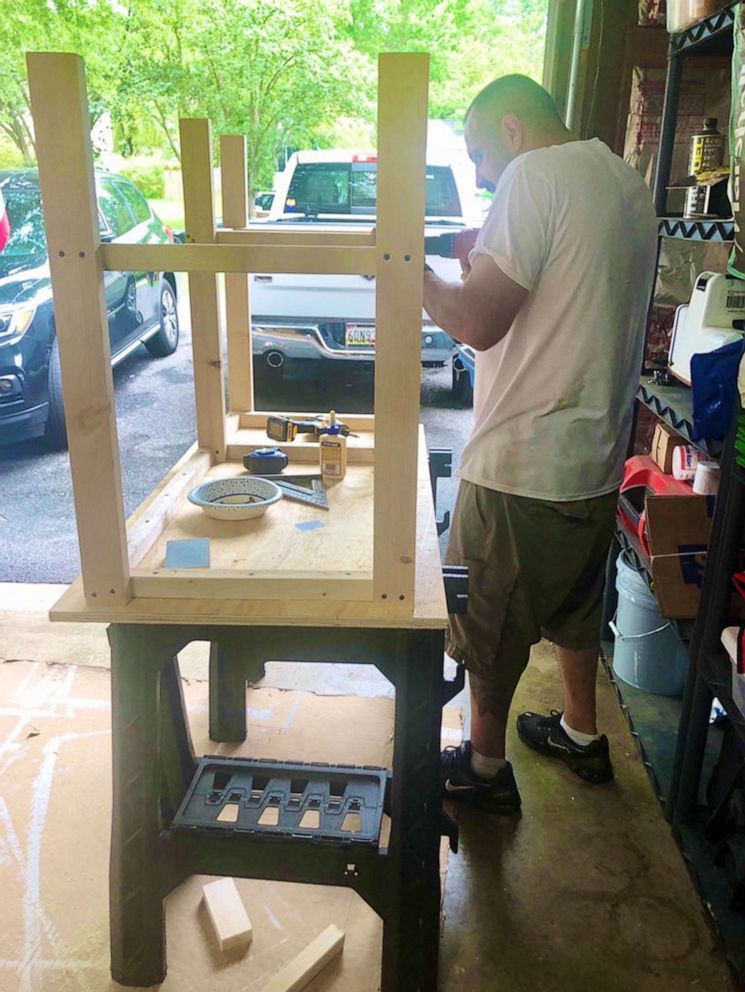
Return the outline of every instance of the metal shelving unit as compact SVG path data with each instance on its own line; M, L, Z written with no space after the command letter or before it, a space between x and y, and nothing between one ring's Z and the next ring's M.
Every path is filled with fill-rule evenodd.
M718 457L722 450L722 442L710 439L693 439L693 409L691 389L683 384L663 386L650 381L645 375L641 380L637 394L638 401L651 410L655 415L679 434L689 443L713 457Z
M675 56L688 55L723 55L730 54L733 48L732 33L736 3L730 3L728 6L679 33L671 35L670 46L670 54Z
M745 974L745 920L730 908L728 882L717 863L716 850L703 834L708 809L699 805L700 789L719 747L716 736L710 736L710 716L713 697L720 699L745 753L745 718L732 699L731 664L719 641L726 622L732 589L730 576L737 566L739 550L745 536L745 471L734 463L734 425L725 442L693 439L692 391L684 385L659 386L645 376L640 383L636 399L691 444L713 457L721 457L722 481L710 540L697 619L678 623L678 633L687 644L691 660L685 695L678 708L660 709L660 720L672 735L677 721L677 742L670 776L670 737L665 738L666 756L647 706L636 692L615 681L617 693L693 879L723 943L724 951L740 988ZM731 2L722 10L670 38L659 148L653 195L658 217L658 245L663 238L718 243L732 242L734 235L734 220L713 218L692 220L668 216L667 202L683 69L686 58L732 54L738 5ZM650 580L649 563L637 539L618 525L615 548L625 547ZM658 768L654 760L662 754Z
M724 243L731 242L734 237L734 219L725 220L713 218L691 220L678 217L662 217L659 221L658 233L660 237L716 243Z
M670 37L666 82L661 124L660 141L654 185L654 201L658 216L665 218L667 214L667 189L669 185L684 58L730 54L733 49L733 32L736 4L731 3L727 7L692 26L686 30Z
M680 720L675 758L669 792L668 815L695 882L706 904L715 907L714 915L730 967L741 987L745 970L745 919L732 908L730 884L717 857L717 848L707 840L704 830L709 811L705 803L700 805L702 784L706 778L705 766L710 732L709 718L713 697L720 701L745 755L745 717L733 700L731 662L720 641L722 629L733 621L729 613L733 588L730 575L737 569L745 535L745 476L736 466L734 455L735 423L727 438L722 458L722 476L702 585L700 606L689 649L691 661Z
M712 533L704 573L700 606L691 643L691 664L680 728L671 795L673 803L673 819L678 822L691 822L696 811L711 701L714 696L718 697L733 724L745 740L745 719L733 701L731 687L731 662L721 646L721 631L728 625L730 600L733 589L730 577L737 569L745 532L745 482L742 475L735 471L734 444L736 425L732 426L722 458L722 476L712 528Z

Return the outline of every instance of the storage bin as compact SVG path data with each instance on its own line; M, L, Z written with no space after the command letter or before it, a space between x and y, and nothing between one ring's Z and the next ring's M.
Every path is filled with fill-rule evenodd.
M726 6L729 0L667 0L667 30L672 33L683 30Z
M613 671L619 679L639 689L660 695L679 696L683 693L688 666L688 653L681 643L671 623L663 619L656 601L639 571L631 562L626 552L622 552L617 559L617 574L618 606L616 619L609 624L615 636L613 660Z

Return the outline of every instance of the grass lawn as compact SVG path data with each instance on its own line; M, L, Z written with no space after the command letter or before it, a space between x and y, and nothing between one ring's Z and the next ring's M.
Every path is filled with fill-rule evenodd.
M183 230L185 225L184 222L184 209L182 200L149 199L149 202L154 211L163 223L176 230Z

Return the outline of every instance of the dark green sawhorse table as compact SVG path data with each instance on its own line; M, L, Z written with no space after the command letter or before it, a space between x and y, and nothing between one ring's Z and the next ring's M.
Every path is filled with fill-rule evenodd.
M382 992L434 992L437 986L440 895L439 852L441 835L448 833L455 844L454 827L442 812L438 771L441 709L463 686L462 671L453 682L443 679L443 630L282 626L245 626L153 625L117 623L109 627L112 664L113 808L110 880L111 975L121 985L148 986L161 982L167 973L164 898L187 877L196 873L351 887L383 919ZM210 641L210 737L217 741L243 741L246 737L246 681L258 681L266 661L353 663L374 664L395 687L395 729L392 773L388 781L386 810L392 818L388 847L353 847L348 843L315 843L305 838L282 839L233 833L224 838L172 827L173 818L194 777L197 765L185 712L177 656L189 641Z

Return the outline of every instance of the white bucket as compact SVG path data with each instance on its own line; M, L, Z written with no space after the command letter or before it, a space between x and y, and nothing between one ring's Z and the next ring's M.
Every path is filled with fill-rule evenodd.
M639 571L630 562L623 551L617 559L617 575L618 605L616 621L609 624L615 636L613 669L616 676L632 686L656 694L675 696L682 695L688 667L688 654L676 634L670 622L663 619L656 601Z

